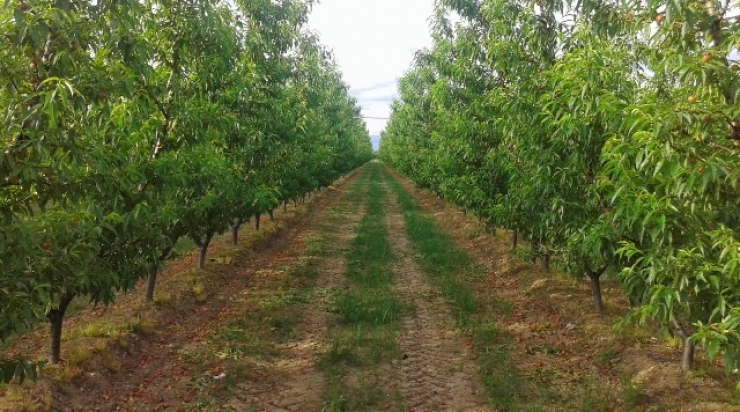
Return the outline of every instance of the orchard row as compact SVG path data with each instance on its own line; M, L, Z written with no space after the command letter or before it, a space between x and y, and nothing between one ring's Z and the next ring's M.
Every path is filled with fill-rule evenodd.
M200 266L213 236L231 229L235 243L240 225L323 186L372 158L372 148L357 105L342 80L332 56L304 26L311 3L300 0L245 0L229 1L183 0L106 0L87 2L60 0L10 0L0 10L0 98L0 145L0 339L22 333L46 317L51 323L51 363L59 362L62 326L66 308L75 296L104 304L112 302L118 292L130 290L141 278L148 278L147 299L152 300L157 272L179 238L190 237L201 250ZM16 357L2 362L1 379L34 375L36 368Z
M433 28L433 47L418 53L413 67L400 82L400 98L394 103L392 118L381 142L380 157L424 186L477 215L492 228L506 228L531 245L530 258L540 258L546 267L552 262L573 276L590 278L596 310L604 312L599 282L604 275L618 279L633 306L627 321L654 321L671 329L684 345L682 369L692 368L695 344L700 344L711 360L723 355L727 372L733 371L740 362L740 128L739 22L737 1L589 0L570 2L547 0L444 0L438 3Z

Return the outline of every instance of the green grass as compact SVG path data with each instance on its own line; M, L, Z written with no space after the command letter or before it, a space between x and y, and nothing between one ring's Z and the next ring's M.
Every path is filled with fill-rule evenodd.
M408 310L392 289L393 274L391 268L393 256L386 226L384 204L386 194L381 184L382 177L379 164L372 164L362 170L362 174L346 197L348 211L356 214L362 201L366 201L365 214L355 229L356 236L345 256L347 260L346 278L348 288L335 296L331 303L330 311L335 314L335 321L329 332L330 347L317 366L327 375L328 387L324 394L325 410L334 411L379 410L382 404L395 394L388 394L377 384L380 367L399 356L399 349L396 337L399 326L399 318ZM333 221L337 225L343 222Z
M386 400L386 395L372 380L362 379L353 385L349 386L343 383L338 377L334 377L330 383L330 390L326 395L327 400L325 410L332 411L346 411L369 410L374 410Z
M360 207L367 196L366 190L370 182L371 174L367 168L364 168L359 171L358 177L355 181L349 188L343 200L350 206L347 212L351 214L357 213Z
M339 296L333 303L332 311L338 314L341 322L346 325L381 325L392 324L398 321L401 314L405 309L401 302L397 298L388 295L386 290L371 291L350 291Z
M318 259L322 251L329 247L326 237L319 234L307 241L307 255L283 266L280 274L272 278L269 290L254 296L250 296L239 313L232 314L227 321L207 331L208 339L198 344L187 345L178 352L178 360L193 366L218 364L222 370L228 370L227 376L219 385L216 393L212 396L205 392L199 381L194 381L195 388L200 391L198 400L201 406L194 405L191 410L222 410L222 404L210 405L212 399L222 400L237 396L239 386L253 371L248 367L249 361L274 359L284 355L283 344L294 340L301 324L305 319L305 306L334 294L330 288L317 286L317 282L320 276ZM207 383L213 382L212 377L206 376ZM314 249L308 251L308 245Z
M476 266L468 254L456 247L452 237L436 225L433 219L421 209L395 178L388 174L388 184L396 196L403 214L408 236L415 248L417 262L433 285L439 290L452 307L458 324L472 335L473 346L477 355L481 380L487 391L491 406L501 410L518 410L522 408L521 401L527 397L525 390L525 381L510 359L506 336L500 331L492 317L497 313L488 313L478 300L471 286L471 281L483 274L481 268ZM496 302L492 306L494 310L508 311L511 306L505 302Z
M377 166L371 169L370 174L371 179L367 193L367 208L365 217L360 221L356 230L356 237L351 250L347 257L348 261L348 277L354 281L359 286L365 288L389 288L392 277L389 263L392 258L391 246L388 240L388 232L385 222L385 214L383 204L385 193L379 182L379 172Z
M190 237L186 236L181 236L173 246L168 261L171 261L176 258L187 254L197 249L195 244Z

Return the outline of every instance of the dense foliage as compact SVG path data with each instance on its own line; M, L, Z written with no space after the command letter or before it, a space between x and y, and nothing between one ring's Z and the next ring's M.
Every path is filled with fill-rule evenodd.
M309 191L328 185L336 178L370 159L373 151L355 99L350 97L330 53L303 27L312 2L251 0L223 1L189 0L108 0L85 2L65 0L10 0L0 7L0 127L0 339L20 333L46 316L52 324L51 362L59 362L59 341L66 307L75 296L109 304L119 291L131 290L139 279L149 277L148 299L152 298L157 269L180 237L189 236L201 249L201 265L212 236L232 228L235 240L239 225ZM4 362L0 379L33 375L35 369L15 358Z
M684 344L683 369L691 369L695 344L700 342L711 359L724 352L727 372L740 365L740 201L740 78L738 60L740 25L738 1L614 1L440 0L437 5L432 48L418 52L414 66L400 81L400 98L394 103L392 118L381 140L380 157L424 186L477 215L492 227L504 227L532 244L531 254L548 266L551 258L572 275L590 277L597 310L603 311L599 280L605 273L619 279L634 306L630 319L641 323L651 318L672 329Z

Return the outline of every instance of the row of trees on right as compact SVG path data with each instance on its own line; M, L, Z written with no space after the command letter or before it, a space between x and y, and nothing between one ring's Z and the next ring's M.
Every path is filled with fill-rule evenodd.
M604 312L599 281L605 274L616 277L633 303L630 319L639 323L654 320L671 329L683 342L682 370L692 369L695 345L701 345L711 359L722 355L728 373L740 364L740 133L740 77L738 61L740 22L738 1L648 1L439 0L433 20L433 46L417 53L413 66L399 82L399 98L394 102L391 120L381 139L380 157L420 185L480 216L489 226L512 230L514 246L518 238L530 242L532 254L548 267L551 259L573 276L590 278L596 311Z

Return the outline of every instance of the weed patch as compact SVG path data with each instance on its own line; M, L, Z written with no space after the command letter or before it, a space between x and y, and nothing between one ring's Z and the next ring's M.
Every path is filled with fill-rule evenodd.
M455 246L453 238L436 224L432 218L423 212L413 199L392 176L386 174L389 186L396 196L404 218L407 234L415 249L417 262L430 281L441 293L451 306L454 315L459 325L470 333L473 348L478 358L481 380L487 391L489 400L494 407L504 410L517 409L521 399L525 397L524 388L525 381L509 358L509 350L500 330L486 312L490 310L506 312L511 310L511 305L505 302L498 302L488 308L482 305L471 286L471 280L482 275L481 268L477 267L469 255Z
M349 209L359 210L361 199L359 185L366 185L366 212L355 229L355 238L346 254L348 289L334 296L329 311L335 314L336 323L330 332L330 347L319 362L318 367L326 374L329 385L324 395L325 410L334 411L378 410L389 396L378 383L379 367L398 357L399 349L396 337L399 326L399 318L408 310L392 289L393 274L391 270L392 254L385 219L384 203L386 194L381 184L381 173L379 164L373 164L365 169L347 197L347 201L352 204ZM352 376L348 376L351 368Z
M340 322L346 325L381 325L392 324L398 321L401 314L405 309L403 304L397 297L389 295L384 291L369 291L365 292L357 291L350 291L340 296L333 304L331 309L335 313L339 315Z

